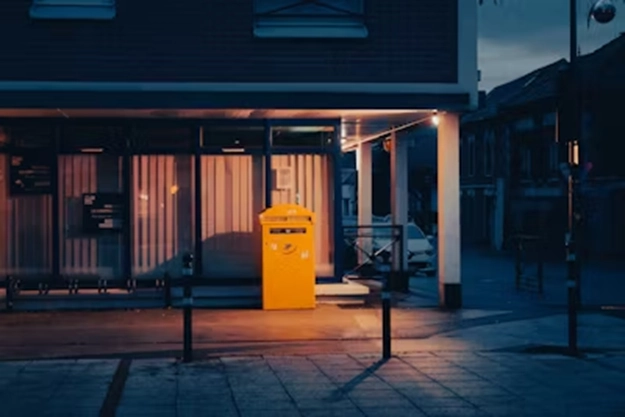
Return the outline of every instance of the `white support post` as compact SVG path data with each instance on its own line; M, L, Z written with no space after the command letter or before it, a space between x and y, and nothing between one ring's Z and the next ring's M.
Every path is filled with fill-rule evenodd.
M390 139L391 143L391 165L391 212L393 225L399 225L403 227L403 239L401 247L405 250L402 258L399 249L393 251L393 270L398 271L403 266L402 270L406 272L408 270L406 226L408 222L408 211L409 207L408 200L408 158L407 145L406 141L399 140L396 133L393 132ZM403 265L399 264L403 258Z
M363 225L367 226L372 224L372 170L373 166L372 161L372 142L359 143L356 153L358 191L357 196L357 207L358 225ZM368 253L370 253L372 240L368 238L364 238L359 241L359 246ZM361 264L367 260L367 255L362 251L358 251L358 263Z
M437 150L438 188L438 267L439 305L444 308L455 309L462 307L461 275L460 197L459 176L459 115L451 113L441 114L438 130Z

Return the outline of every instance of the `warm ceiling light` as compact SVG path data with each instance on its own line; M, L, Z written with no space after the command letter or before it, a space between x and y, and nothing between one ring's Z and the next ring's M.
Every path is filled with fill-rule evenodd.
M432 123L434 126L438 126L440 122L440 118L437 112L438 111L434 111L432 116L431 119Z

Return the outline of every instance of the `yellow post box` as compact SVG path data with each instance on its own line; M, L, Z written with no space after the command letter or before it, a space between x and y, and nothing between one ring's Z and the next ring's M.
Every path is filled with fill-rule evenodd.
M315 245L313 228L315 220L315 214L307 209L298 205L290 204L281 204L267 209L260 213L259 218L262 229L262 293L263 309L268 310L293 309L307 309L315 307L315 262L314 249Z

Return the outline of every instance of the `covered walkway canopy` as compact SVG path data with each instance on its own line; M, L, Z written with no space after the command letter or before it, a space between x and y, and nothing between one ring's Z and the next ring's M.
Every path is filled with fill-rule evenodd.
M131 121L168 120L177 123L201 123L212 120L227 120L231 123L244 125L250 122L270 121L268 126L333 126L333 145L328 148L328 156L334 155L334 173L328 183L319 190L333 202L333 230L327 230L329 240L327 245L332 247L328 265L332 270L329 275L339 278L342 274L342 249L341 196L339 158L341 152L357 152L358 200L358 225L368 225L372 224L372 144L377 140L390 138L391 174L390 190L392 223L406 227L408 219L408 149L399 132L427 123L432 123L433 115L438 119L438 272L440 300L442 307L461 307L460 282L459 156L459 133L458 114L449 112L439 112L435 109L415 110L368 110L348 109L332 110L290 109L280 110L234 109L71 109L64 108L32 109L0 109L0 118L7 123L34 124L37 120L54 121L67 125L80 124L100 125ZM243 143L240 148L226 147L216 151L223 154L235 154L247 152ZM271 182L271 162L264 169L265 184ZM272 189L265 187L265 202L269 205L272 198ZM94 153L93 146L78 151L85 153ZM197 235L196 245L203 240L201 233ZM196 222L206 222L200 217L196 214ZM270 156L271 150L265 149L265 157ZM52 253L52 257L60 257L61 253ZM133 246L131 241L126 241L126 246ZM135 257L141 255L135 247ZM328 277L328 271L318 273Z

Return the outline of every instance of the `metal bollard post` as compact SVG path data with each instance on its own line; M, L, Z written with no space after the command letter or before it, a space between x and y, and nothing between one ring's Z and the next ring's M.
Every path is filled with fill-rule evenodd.
M5 282L6 288L5 286L6 298L5 296L6 310L8 311L12 310L13 306L13 279L11 276L7 276Z
M390 359L391 355L391 294L395 287L393 282L396 278L396 251L394 251L392 260L389 256L385 256L384 262L385 270L381 295L382 301L382 356L384 360ZM401 237L399 243L401 254ZM398 261L401 262L401 257Z
M183 257L183 267L182 272L184 284L183 291L183 342L183 362L192 362L193 358L192 345L192 305L193 301L192 296L192 287L193 265L193 254L189 253Z
M172 303L171 298L171 276L167 272L164 277L163 283L165 306L167 308L171 308Z
M389 283L390 275L388 272L384 281L381 297L382 297L382 341L383 359L389 359L391 356L391 293Z

